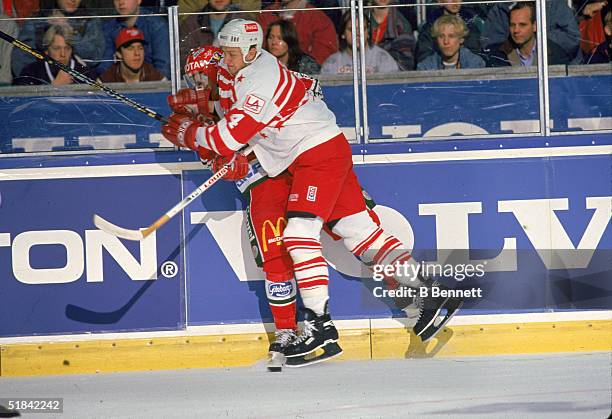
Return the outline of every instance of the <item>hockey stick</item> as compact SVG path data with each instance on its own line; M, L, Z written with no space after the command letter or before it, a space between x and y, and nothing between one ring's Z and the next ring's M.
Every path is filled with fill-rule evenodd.
M235 158L235 157L224 165L220 170L215 173L191 193L154 222L150 226L136 230L127 229L116 225L108 221L95 213L93 217L93 223L99 229L117 237L135 241L141 241L162 226L184 208L213 185L227 174ZM249 155L253 147L249 145L239 153L244 156Z
M72 76L74 78L100 90L141 112L165 124L167 121L165 117L154 111L113 90L102 84L52 58L46 54L38 51L26 44L0 30L0 37L11 44L36 58L56 67Z

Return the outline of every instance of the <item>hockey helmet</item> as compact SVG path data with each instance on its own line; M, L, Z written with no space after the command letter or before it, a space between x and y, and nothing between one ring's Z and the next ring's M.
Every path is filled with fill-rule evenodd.
M261 26L256 21L241 19L233 19L223 26L218 35L219 45L222 47L236 47L240 48L244 62L249 64L261 54L263 42L263 32ZM256 54L253 60L247 61L246 57L253 45L256 49Z
M206 88L209 84L209 79L216 83L218 65L223 56L223 52L219 48L208 45L204 45L191 50L187 58L184 69L185 77L188 87L195 89Z

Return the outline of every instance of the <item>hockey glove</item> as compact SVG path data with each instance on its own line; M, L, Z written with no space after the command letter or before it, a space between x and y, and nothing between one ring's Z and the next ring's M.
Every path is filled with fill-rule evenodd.
M198 147L197 151L200 159L205 168L213 170L212 169L212 165L214 160L217 155L211 150L207 149L203 147Z
M211 91L209 88L203 89L192 89L187 88L179 90L175 95L169 95L167 99L170 107L174 113L179 113L189 115L202 115L212 117L209 107L209 100Z
M236 181L244 178L248 174L249 170L248 160L247 157L239 153L238 153L233 156L229 156L225 157L221 156L217 156L213 161L212 168L213 172L217 172L226 164L231 161L231 164L228 172L224 175L223 179L227 180Z
M162 126L162 133L165 138L174 144L179 147L186 147L197 152L198 146L196 143L196 137L197 129L203 126L201 123L186 115L174 113L170 117L167 124Z

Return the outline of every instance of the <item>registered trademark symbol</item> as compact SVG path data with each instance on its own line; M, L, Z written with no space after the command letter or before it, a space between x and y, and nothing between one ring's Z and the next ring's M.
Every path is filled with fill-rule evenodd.
M165 261L161 266L161 274L166 278L172 278L176 276L178 272L178 266L175 262L171 261Z

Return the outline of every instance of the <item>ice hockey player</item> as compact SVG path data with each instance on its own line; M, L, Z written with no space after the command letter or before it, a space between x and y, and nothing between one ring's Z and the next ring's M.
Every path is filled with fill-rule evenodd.
M296 323L296 286L293 274L293 263L282 243L281 236L286 222L285 217L286 197L280 197L280 201L266 198L268 186L264 186L263 182L274 182L280 179L270 180L254 156L250 156L247 164L233 164L225 179L234 181L248 203L246 222L255 259L258 266L264 270L266 277L265 284L266 294L276 327L275 341L270 344L268 369L272 371L280 371L285 362L284 349L295 337ZM221 84L232 79L231 75L218 66L221 59L221 50L213 46L204 45L190 52L185 65L185 79L189 87L169 96L168 101L173 112L190 115L203 123L211 123L218 118L212 113L223 115L230 110L231 101L225 102L225 108L220 106L217 77L221 77ZM197 148L204 164L210 166L215 171L225 163L225 159L202 147ZM302 74L297 74L306 87L308 94L317 97L323 97L318 80ZM375 204L364 191L364 198L370 214L376 223L380 223L376 213L370 210ZM411 300L403 300L397 307L413 314L415 306L410 306ZM290 366L302 366L311 363L302 358L293 357ZM386 287L394 289L400 285L390 277L385 279ZM341 238L326 230L336 240ZM327 347L327 355L331 353L331 348ZM334 353L341 354L338 347Z
M286 197L276 197L276 200L260 198L267 195L263 180L271 183L284 180L281 178L270 180L252 154L248 159L236 159L224 179L234 181L247 202L247 215L246 223L256 263L265 273L265 290L275 326L275 340L270 344L268 366L269 371L280 371L285 361L283 350L296 336L297 325L296 318L296 299L297 287L293 274L293 265L290 257L281 241L281 235L285 222L283 209L286 205ZM226 109L222 107L219 101L218 76L222 85L229 75L221 68L220 76L218 65L222 57L222 50L213 46L202 46L191 51L186 60L185 68L185 77L188 87L167 98L173 113L188 115L204 124L212 124L230 110L225 100ZM205 165L216 171L228 161L205 147L197 147L200 158Z
M219 43L225 55L218 66L230 75L225 79L219 74L220 104L229 110L219 122L210 126L184 114L173 114L162 130L165 137L177 145L194 149L202 147L228 158L247 143L252 144L259 163L271 179L284 179L271 183L265 197L283 196L287 201L286 211L287 223L282 238L293 263L295 276L305 308L304 331L284 350L287 358L302 357L321 347L325 353L312 362L333 356L338 347L338 334L328 312L328 267L321 253L320 232L324 223L343 240L352 253L368 265L393 265L398 262L411 263L411 255L396 238L384 232L368 215L357 179L352 169L352 156L348 142L336 124L334 116L321 99L308 96L304 83L262 48L262 31L257 22L237 19L227 23L219 34ZM450 298L426 298L421 307L421 314L413 330L425 341L433 336L459 309L461 301ZM403 278L402 284L413 287L432 286L431 281L418 278ZM443 308L447 313L441 322L434 322ZM235 161L245 158L238 154Z

